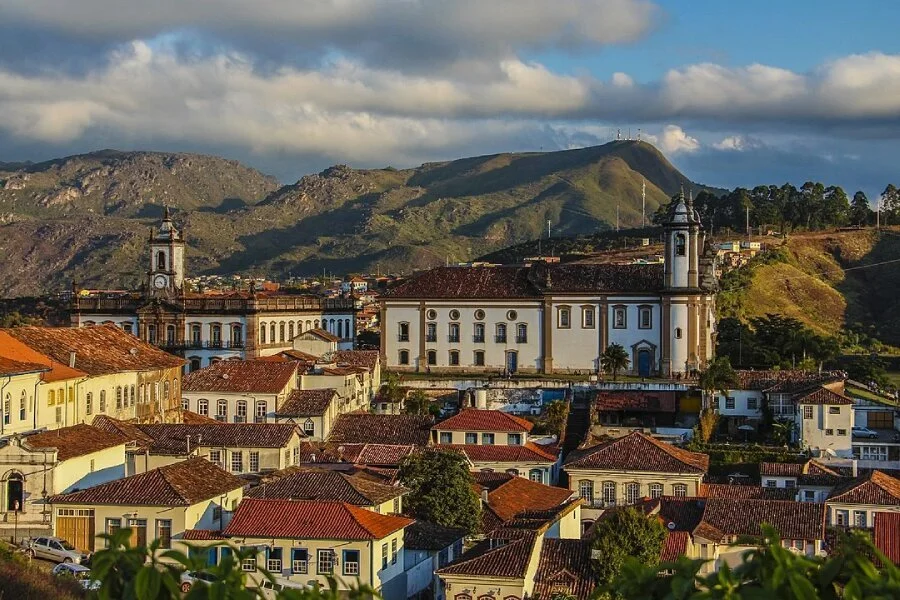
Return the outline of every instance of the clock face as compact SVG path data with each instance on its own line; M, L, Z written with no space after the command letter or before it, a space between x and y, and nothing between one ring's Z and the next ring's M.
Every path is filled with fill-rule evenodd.
M163 276L157 276L154 280L154 287L158 289L160 289L165 288L167 283L167 279Z

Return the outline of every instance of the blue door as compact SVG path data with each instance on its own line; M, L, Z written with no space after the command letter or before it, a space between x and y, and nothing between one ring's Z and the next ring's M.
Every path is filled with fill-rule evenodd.
M517 372L517 352L513 351L508 351L506 357L506 364L507 372L511 374Z
M651 374L651 352L645 349L638 352L638 375L642 377L649 377Z

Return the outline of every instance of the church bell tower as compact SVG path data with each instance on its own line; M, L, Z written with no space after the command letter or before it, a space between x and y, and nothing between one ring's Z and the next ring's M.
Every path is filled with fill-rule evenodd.
M148 287L152 296L169 295L182 291L184 276L184 258L185 242L182 235L175 227L172 221L169 209L166 206L163 220L158 231L150 230L150 268L148 272Z

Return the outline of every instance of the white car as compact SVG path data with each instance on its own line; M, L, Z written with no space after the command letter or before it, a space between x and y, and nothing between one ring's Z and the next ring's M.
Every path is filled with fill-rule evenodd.
M23 541L22 545L25 552L32 558L41 558L58 562L80 564L88 561L89 555L80 551L68 542L60 538L52 537L39 537Z
M852 427L852 437L858 437L865 438L874 439L878 437L878 433L866 427Z
M182 592L187 593L197 582L206 583L216 581L216 578L211 574L199 571L196 572L189 571L182 573L180 587Z
M89 590L99 590L101 586L101 582L91 579L91 570L83 565L71 563L61 563L52 568L52 574L56 576L71 577L77 580L84 589Z

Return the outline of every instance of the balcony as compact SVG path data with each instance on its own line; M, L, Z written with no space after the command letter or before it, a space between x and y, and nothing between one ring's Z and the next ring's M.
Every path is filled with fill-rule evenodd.
M178 341L165 340L163 341L150 342L164 350L212 349L243 349L247 346L243 340L235 341L200 341L196 340Z
M517 335L516 338L516 343L519 344L526 344L527 342L527 335Z
M473 335L473 342L476 343L484 343L485 341L485 337L483 333L481 334L477 334Z
M398 334L398 341L401 342L409 342L409 334L407 333L400 333L402 334Z
M234 423L246 423L246 416L236 415L234 418Z
M460 339L460 337L457 333L457 335L452 335L452 334L448 336L448 342L451 343L459 343Z
M495 342L498 343L506 343L507 341L507 337L505 334L501 335L499 334L495 336Z
M437 335L435 334L426 334L426 338L425 341L428 342L436 342L437 340Z

